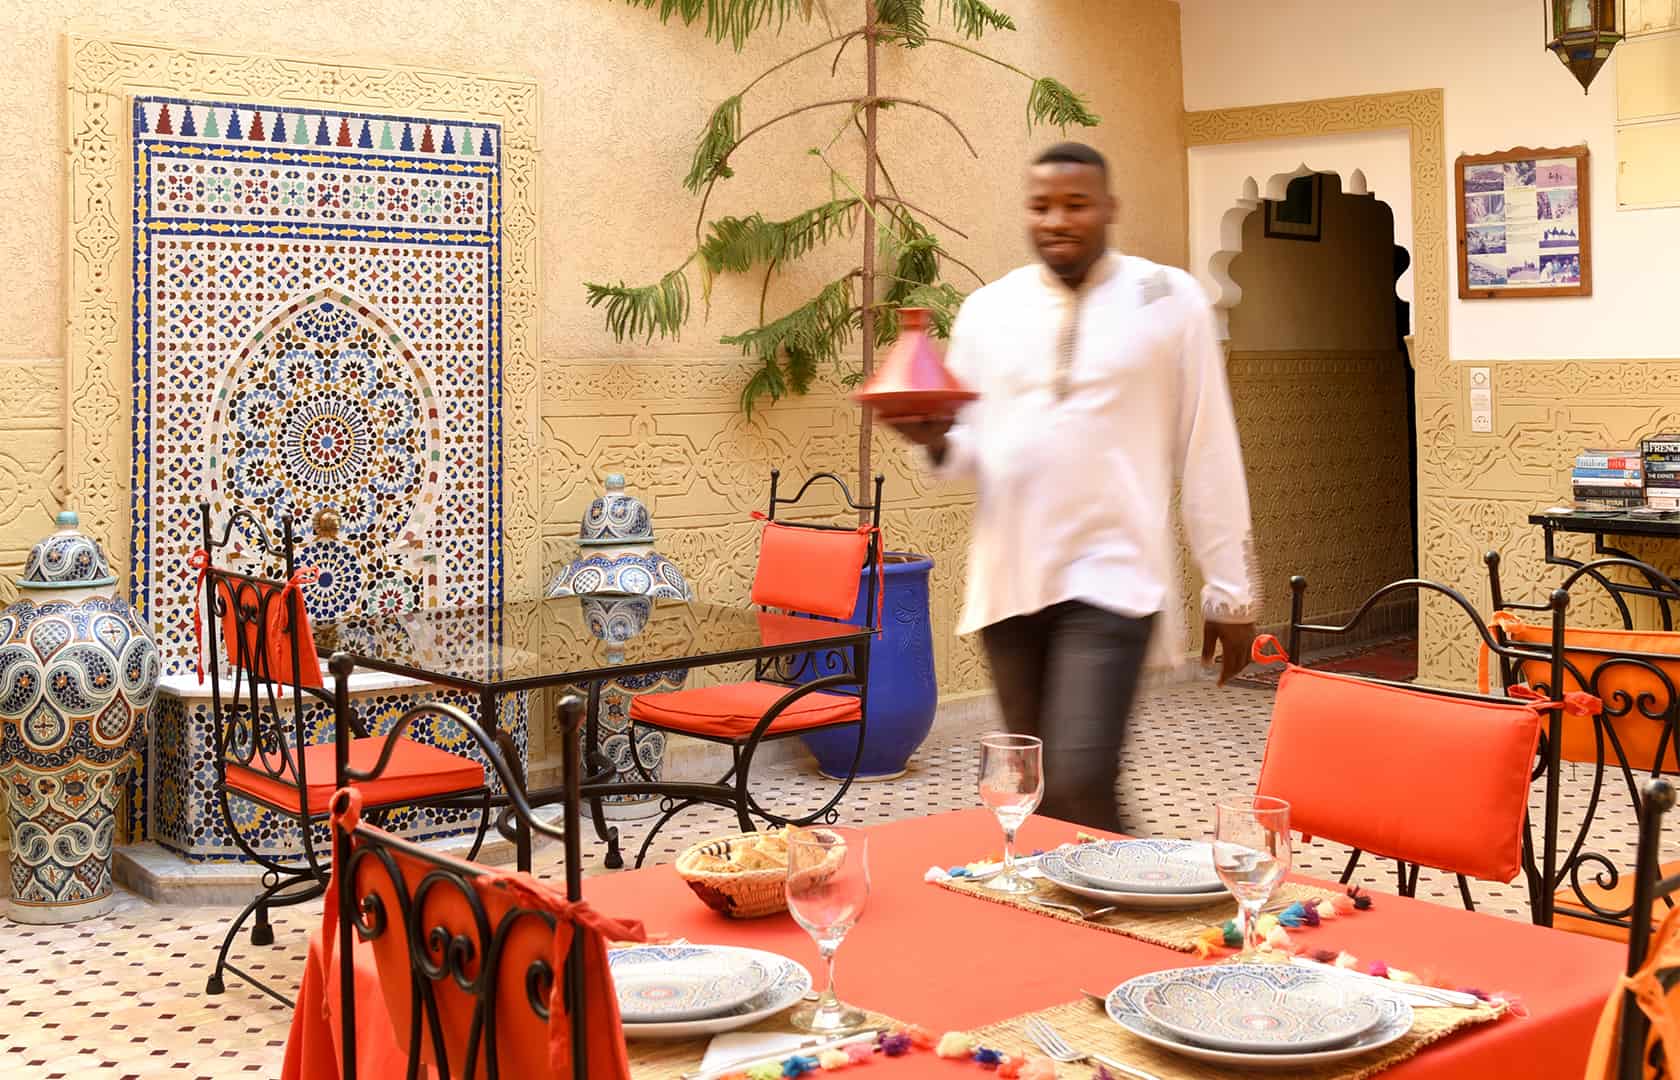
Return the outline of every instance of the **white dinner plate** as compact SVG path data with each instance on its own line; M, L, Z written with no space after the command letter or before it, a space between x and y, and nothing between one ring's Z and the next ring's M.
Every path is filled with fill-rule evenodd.
M769 969L758 958L731 949L684 945L680 946L652 946L630 950L611 968L622 1019L626 1022L666 1022L707 1018L731 1012L761 992L769 981Z
M1327 972L1282 964L1236 963L1187 968L1158 975L1133 1001L1153 1023L1183 1041L1238 1052L1292 1053L1328 1049L1353 1042L1383 1019L1376 997Z
M772 1016L799 1002L813 988L812 976L806 968L792 959L766 951L728 946L708 946L713 950L745 954L761 962L768 973L768 982L756 995L722 1015L699 1019L636 1023L626 1021L623 1025L626 1038L653 1040L687 1038L736 1030ZM625 955L656 946L638 946L630 948L609 950L609 965L616 970L622 964L636 962Z
M1143 1040L1167 1050L1196 1059L1224 1065L1261 1069L1276 1069L1325 1064L1368 1053L1388 1045L1407 1034L1413 1025L1413 1011L1409 1004L1388 994L1374 997L1382 1016L1377 1024L1351 1042L1329 1049L1300 1052L1244 1052L1223 1050L1184 1041L1149 1020L1138 1002L1156 978L1172 972L1162 972L1137 977L1115 988L1106 998L1106 1010L1110 1018Z
M1222 891L1224 886L1215 870L1211 843L1166 839L1133 839L1080 844L1066 850L1062 862L1072 874L1091 886L1111 891L1135 893L1201 893Z
M1082 880L1068 868L1063 860L1065 852L1059 850L1044 853L1038 864L1038 870L1046 879L1076 895L1119 907L1136 909L1185 910L1224 904L1230 900L1230 893L1222 887L1215 892L1187 893L1168 893L1117 891L1098 888Z

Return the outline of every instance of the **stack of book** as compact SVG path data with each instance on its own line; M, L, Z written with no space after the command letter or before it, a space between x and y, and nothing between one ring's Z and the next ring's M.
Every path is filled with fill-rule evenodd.
M1588 449L1577 456L1572 474L1573 495L1576 507L1582 509L1628 509L1642 505L1645 497L1643 489L1644 467L1640 450L1604 450ZM1680 473L1676 473L1675 495L1680 496ZM1680 453L1676 452L1675 461L1680 464ZM1675 447L1680 451L1680 442Z
M1646 502L1654 509L1671 510L1680 509L1680 435L1660 435L1646 440L1642 444Z

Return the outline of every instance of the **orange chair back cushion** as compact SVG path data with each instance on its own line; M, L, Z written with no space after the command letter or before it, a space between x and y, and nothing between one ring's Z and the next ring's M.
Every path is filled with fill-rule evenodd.
M255 671L254 676L278 683L320 688L323 683L306 608L299 589L241 579L217 578L216 583L228 601L223 620L224 646L230 665L241 667L256 659L259 621L266 623L264 670ZM286 629L294 617L297 623L298 674L294 680L291 638ZM240 648L240 629L245 633L244 647Z
M1626 714L1608 718L1630 768L1650 773L1655 767L1664 729L1663 721L1642 715L1637 704L1643 696L1652 711L1667 712L1675 705L1674 694L1653 672L1633 663L1604 666L1616 654L1652 654L1673 659L1651 661L1680 691L1680 632L1644 631L1573 627L1565 629L1565 656L1591 684L1583 688L1566 666L1563 691L1587 690L1611 708L1622 709L1621 700L1631 703ZM1596 764L1599 760L1595 717L1565 714L1560 749L1563 760ZM1551 628L1500 619L1508 639L1517 644L1538 645L1549 651L1552 639ZM1533 685L1551 681L1550 663L1532 660L1519 664L1519 677ZM1672 740L1666 746L1661 772L1680 774L1680 757ZM1606 764L1617 764L1615 751L1607 739L1604 752ZM1488 677L1484 666L1481 679L1485 690Z
M1461 700L1290 666L1281 675L1257 792L1289 801L1294 831L1322 837L1372 853L1487 880L1509 882L1519 873L1527 796L1540 730L1540 715L1531 707Z
M865 531L820 529L765 522L751 597L753 604L842 620L851 619L856 607L860 573L866 562L872 535Z
M530 1079L551 1077L548 1023L539 1017L528 1002L526 977L534 963L548 964L550 944L554 934L546 919L535 913L521 917L510 929L496 971L495 1042L499 1075ZM410 978L409 925L402 921L402 908L388 871L377 857L365 857L355 866L356 897L377 896L387 921L382 933L371 941L387 1010L399 1046L412 1057L416 1049L410 1045L413 990ZM426 935L443 926L450 936L472 942L474 952L464 968L476 980L488 942L482 935L468 901L453 883L442 878L421 897L414 893L434 865L391 847L385 850L406 882L404 891L416 901L408 917ZM468 1050L473 1027L474 997L461 990L450 976L434 981L421 973L419 983L431 986L436 1002L437 1028L424 1023L419 1033L421 1060L437 1065L434 1038L440 1034L452 1076L467 1076ZM514 905L511 895L499 890L478 887L475 891L492 932ZM474 1075L486 1075L484 1036L481 1032ZM444 964L443 950L431 949L432 963ZM461 864L465 873L471 874L470 864Z

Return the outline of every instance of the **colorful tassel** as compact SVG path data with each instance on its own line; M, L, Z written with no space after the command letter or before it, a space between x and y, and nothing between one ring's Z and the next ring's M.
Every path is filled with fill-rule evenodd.
M973 1048L973 1041L966 1035L959 1032L948 1032L939 1039L935 1049L936 1055L942 1058L959 1059L971 1056Z
M781 1075L786 1078L796 1078L818 1069L819 1063L816 1057L804 1055L795 1055L784 1060Z
M848 1044L844 1049L851 1064L856 1065L870 1064L874 1059L875 1045L866 1042Z
M851 1064L852 1060L845 1049L836 1047L823 1051L817 1056L819 1064L823 1070L835 1070L844 1068Z
M998 1050L982 1047L978 1047L973 1050L972 1056L974 1061L983 1067L995 1067L1002 1064L1005 1056Z

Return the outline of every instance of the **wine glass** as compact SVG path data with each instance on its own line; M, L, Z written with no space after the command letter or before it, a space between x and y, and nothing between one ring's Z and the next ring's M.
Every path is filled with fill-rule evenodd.
M1238 959L1250 958L1260 947L1257 925L1262 908L1290 868L1292 851L1288 801L1264 796L1249 796L1220 800L1216 805L1216 822L1213 846L1215 871L1237 900L1244 947Z
M839 1036L865 1027L868 1015L840 1001L835 993L834 956L844 937L862 915L869 893L866 835L860 828L825 826L789 830L786 890L789 911L799 925L811 935L827 968L826 986L815 1003L797 1008L788 1020L797 1030Z
M978 786L982 803L993 810L1005 834L1003 870L984 885L993 890L1016 894L1035 891L1034 884L1019 874L1014 863L1014 840L1018 828L1040 803L1043 793L1042 740L1032 736L1000 733L982 736Z

